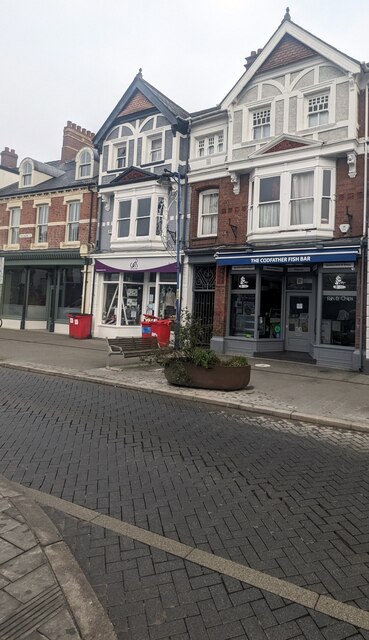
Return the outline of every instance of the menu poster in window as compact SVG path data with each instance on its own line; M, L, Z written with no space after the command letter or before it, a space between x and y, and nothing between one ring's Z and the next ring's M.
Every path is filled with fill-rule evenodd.
M127 296L128 298L137 297L138 295L138 291L137 289L133 289L129 288L128 290L127 288Z

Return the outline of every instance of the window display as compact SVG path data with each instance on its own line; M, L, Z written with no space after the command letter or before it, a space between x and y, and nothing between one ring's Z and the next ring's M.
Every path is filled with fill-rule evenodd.
M356 306L356 272L339 272L323 273L323 289L322 312L321 335L321 343L353 347L355 346Z
M281 304L282 282L281 278L267 276L262 276L261 280L260 311L258 321L258 332L259 338L281 338Z
M255 299L256 277L254 273L246 273L233 274L231 280L232 291L231 298L231 312L230 335L234 336L238 336L246 338L254 338L255 332Z

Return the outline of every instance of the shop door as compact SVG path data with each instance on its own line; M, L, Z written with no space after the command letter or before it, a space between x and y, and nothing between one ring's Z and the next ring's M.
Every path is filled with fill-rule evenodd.
M314 320L313 297L313 293L287 293L286 335L286 342L285 346L287 351L309 352L311 344L314 338Z
M54 333L55 321L55 301L56 287L54 283L54 279L55 273L49 269L47 281L46 302L46 312L47 330Z

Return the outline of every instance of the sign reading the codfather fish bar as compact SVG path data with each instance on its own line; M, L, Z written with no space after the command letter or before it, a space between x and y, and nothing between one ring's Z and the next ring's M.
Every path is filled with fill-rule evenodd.
M274 251L269 252L253 251L247 250L243 253L217 253L215 257L218 265L261 265L265 266L270 265L307 265L317 263L355 262L360 252L360 247L356 246L340 247L306 250Z

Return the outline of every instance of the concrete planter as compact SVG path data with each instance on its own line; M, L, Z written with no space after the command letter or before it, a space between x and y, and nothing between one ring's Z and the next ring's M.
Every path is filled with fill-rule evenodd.
M195 365L189 362L181 361L171 361L164 366L164 373L169 384L188 387L218 390L231 391L238 390L246 388L250 380L251 366L249 365L238 367L226 366L218 364L211 368L207 368Z

